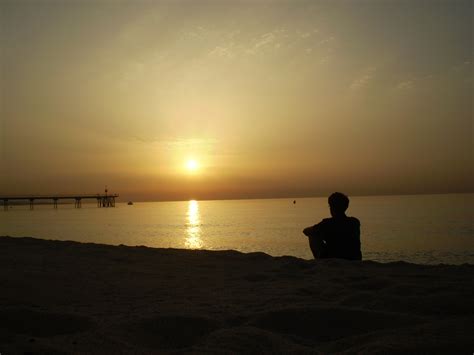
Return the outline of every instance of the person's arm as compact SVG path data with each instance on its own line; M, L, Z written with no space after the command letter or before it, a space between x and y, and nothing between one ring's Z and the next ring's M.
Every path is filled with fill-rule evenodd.
M357 220L357 231L356 229L357 237L357 247L358 251L357 254L357 258L358 260L362 260L361 246L360 235L360 222L361 221Z
M322 221L312 226L305 228L303 231L304 234L309 237L312 236L316 236L321 234L324 229L325 221L325 220Z
M316 260L327 256L327 247L326 242L323 238L322 227L322 221L314 226L308 227L303 230L303 233L308 237L310 248Z
M362 260L361 248L360 233L360 221L356 218L354 218L353 237L353 249L352 253L355 260Z
M315 235L317 232L317 226L319 225L315 225L308 227L303 230L303 233L307 236L309 237Z

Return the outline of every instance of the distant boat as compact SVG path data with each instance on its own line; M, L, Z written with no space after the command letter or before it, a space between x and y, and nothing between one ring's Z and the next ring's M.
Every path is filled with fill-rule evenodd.
M130 201L126 204L131 205L133 205L133 203L134 202Z

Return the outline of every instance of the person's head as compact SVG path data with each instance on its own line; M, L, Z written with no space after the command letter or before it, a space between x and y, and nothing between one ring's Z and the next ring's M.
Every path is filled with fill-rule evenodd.
M345 195L344 194L339 192L335 192L329 196L328 201L330 208L330 212L333 217L346 215L345 214L345 210L346 211L349 205L349 198Z

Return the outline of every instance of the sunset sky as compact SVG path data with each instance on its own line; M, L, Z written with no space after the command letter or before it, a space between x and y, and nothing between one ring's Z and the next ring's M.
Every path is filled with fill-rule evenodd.
M341 190L351 195L473 191L473 1L326 1L214 0L160 1L0 0L0 195L31 193L97 193L107 186L126 200L162 200L317 196Z

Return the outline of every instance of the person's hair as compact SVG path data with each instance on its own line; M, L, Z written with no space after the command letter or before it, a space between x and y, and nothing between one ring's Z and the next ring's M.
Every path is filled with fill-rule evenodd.
M328 201L329 204L332 209L337 212L342 212L342 213L346 211L349 205L349 198L344 194L339 192L335 192L329 196Z

